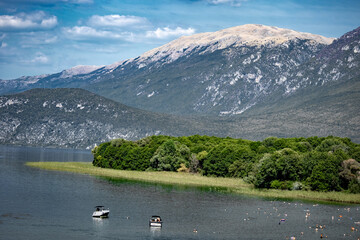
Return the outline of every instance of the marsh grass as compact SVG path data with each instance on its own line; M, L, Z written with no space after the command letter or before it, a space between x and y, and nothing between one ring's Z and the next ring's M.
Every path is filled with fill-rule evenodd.
M196 174L173 172L163 172L135 171L119 170L95 167L89 162L27 162L26 165L33 167L49 170L64 171L103 177L113 181L124 179L132 181L168 185L174 185L188 187L193 187L205 189L209 189L211 191L216 191L237 194L242 194L261 197L273 200L275 199L282 200L300 199L302 200L329 203L351 203L360 204L360 194L352 194L341 192L325 192L303 191L295 191L268 189L256 189L250 184L245 183L242 179L234 178L207 177Z

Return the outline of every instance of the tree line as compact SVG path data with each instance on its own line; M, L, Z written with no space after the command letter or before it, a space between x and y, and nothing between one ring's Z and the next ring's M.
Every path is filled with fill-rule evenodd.
M331 136L325 137L293 138L282 138L270 137L260 141L194 135L181 137L161 136L151 136L135 141L130 141L122 139L117 139L103 143L91 150L94 156L93 165L100 167L126 170L149 171L172 171L196 173L207 176L230 177L242 178L245 182L253 184L257 188L267 188L297 190L336 191L345 191L353 193L360 193L360 144L353 143L350 139Z

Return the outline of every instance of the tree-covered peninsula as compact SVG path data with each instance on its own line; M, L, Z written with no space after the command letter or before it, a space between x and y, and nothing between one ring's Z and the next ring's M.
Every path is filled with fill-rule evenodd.
M269 137L262 141L253 141L241 139L224 138L194 135L181 137L161 136L151 136L135 141L129 141L122 139L113 140L99 145L92 150L94 156L93 165L100 167L126 170L149 171L172 171L196 173L208 176L243 178L245 182L253 184L257 188L267 188L297 190L336 191L346 191L352 193L360 193L360 144L353 143L349 138L332 137L286 138Z

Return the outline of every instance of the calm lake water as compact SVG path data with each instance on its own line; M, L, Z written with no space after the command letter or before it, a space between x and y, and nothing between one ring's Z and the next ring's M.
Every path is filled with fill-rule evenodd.
M280 201L218 193L202 189L172 187L137 183L125 181L111 182L105 179L84 175L35 169L23 165L28 161L92 161L92 154L88 151L51 149L7 146L0 146L0 239L292 239L320 239L321 234L328 239L360 239L360 225L353 223L360 221L360 205L328 205L297 201ZM104 205L110 208L110 217L106 219L93 219L91 216L95 205ZM164 220L163 228L150 228L147 221L151 215L160 215Z

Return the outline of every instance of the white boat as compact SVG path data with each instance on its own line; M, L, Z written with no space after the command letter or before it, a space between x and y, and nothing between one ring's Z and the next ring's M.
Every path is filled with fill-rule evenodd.
M93 212L92 217L104 218L108 217L110 211L108 210L110 209L105 209L104 206L96 206L95 208L97 209Z
M161 218L162 217L158 216L155 215L151 217L149 221L149 226L152 227L162 227L162 223L163 223Z

